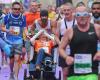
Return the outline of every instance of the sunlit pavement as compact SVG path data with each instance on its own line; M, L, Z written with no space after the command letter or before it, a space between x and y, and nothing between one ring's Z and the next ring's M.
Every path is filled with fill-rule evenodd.
M0 70L0 80L9 80L10 74L10 70L9 66L5 67L1 67L3 68ZM23 79L24 75L24 70L26 67L26 65L22 65L22 66L19 72L18 80L24 80L24 77Z

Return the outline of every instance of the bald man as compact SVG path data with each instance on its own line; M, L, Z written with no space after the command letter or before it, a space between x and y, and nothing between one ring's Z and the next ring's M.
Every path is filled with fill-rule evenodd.
M61 56L65 59L67 65L69 65L69 71L68 80L98 80L98 62L100 59L100 51L97 51L97 43L99 39L100 41L100 27L95 26L92 24L90 24L90 16L86 8L87 7L81 6L79 7L77 7L76 10L75 14L75 18L77 21L77 26L74 26L74 28L67 29L61 41L61 43L59 47L59 51ZM68 44L70 46L70 55L67 55L68 53L66 55L65 50L65 49Z

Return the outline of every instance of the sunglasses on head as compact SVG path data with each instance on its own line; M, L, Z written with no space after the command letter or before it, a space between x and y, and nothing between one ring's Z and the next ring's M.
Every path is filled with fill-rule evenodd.
M77 17L85 17L89 16L89 13L87 12L76 12L75 15Z
M20 8L13 8L13 10L20 10Z

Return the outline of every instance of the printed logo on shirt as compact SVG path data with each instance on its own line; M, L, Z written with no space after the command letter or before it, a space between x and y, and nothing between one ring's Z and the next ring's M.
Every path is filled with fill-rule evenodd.
M96 32L88 32L88 35L92 35Z

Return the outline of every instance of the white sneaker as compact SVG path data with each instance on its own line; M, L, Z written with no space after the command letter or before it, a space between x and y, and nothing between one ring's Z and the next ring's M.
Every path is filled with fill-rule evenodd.
M14 75L13 71L12 73L11 71L9 80L15 80Z
M17 80L18 80L18 77L14 75L14 79Z
M3 67L6 68L9 66L6 64L4 64Z

